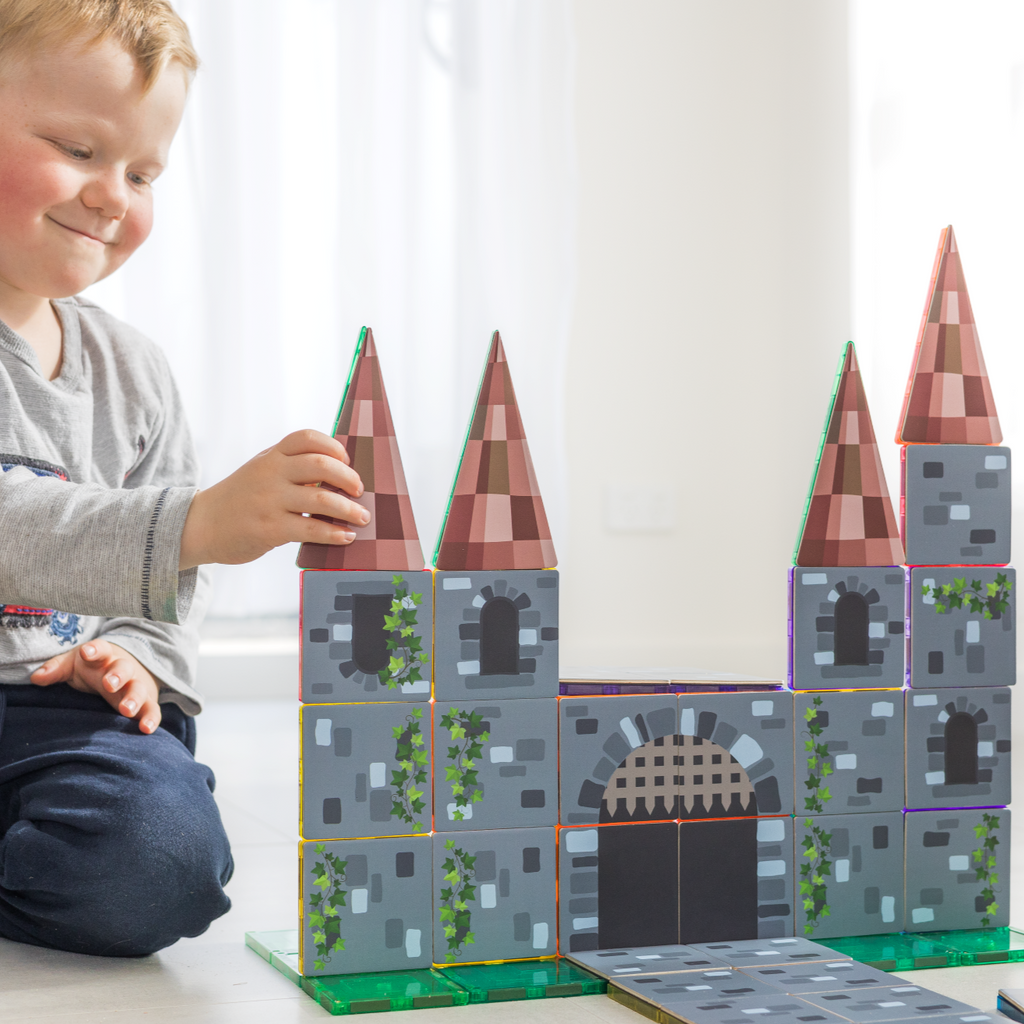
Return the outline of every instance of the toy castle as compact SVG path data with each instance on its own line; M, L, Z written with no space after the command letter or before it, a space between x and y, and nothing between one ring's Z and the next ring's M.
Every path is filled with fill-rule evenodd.
M1015 577L1009 567L1010 451L1003 446L952 229L942 236L897 440L904 446L899 526L890 501L852 343L844 351L790 578L790 685L706 676L559 680L557 563L501 340L494 335L432 569L424 566L372 333L361 336L335 428L365 486L372 521L349 547L302 546L300 968L306 977L569 955L582 959L608 948L980 928L1007 923L1010 772L1010 686L1015 682Z

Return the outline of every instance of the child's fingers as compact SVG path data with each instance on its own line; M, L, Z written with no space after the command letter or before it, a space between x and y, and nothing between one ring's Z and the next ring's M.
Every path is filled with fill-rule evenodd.
M154 732L161 722L161 714L158 702L154 697L152 689L140 680L130 679L119 693L120 699L116 708L123 716L134 719L138 722L141 731L148 734Z
M364 493L364 487L360 477L351 467L338 459L315 453L304 453L288 459L283 468L285 478L295 484L307 485L324 483L348 495L359 497Z
M292 488L289 498L289 510L295 513L325 516L350 523L354 526L363 526L369 523L371 518L370 512L364 507L346 496L326 487L314 488L310 487Z
M306 454L318 454L325 455L349 465L350 459L344 446L334 438L319 431L308 429L292 432L284 438L275 447L282 453L289 456L294 456Z
M68 681L73 674L76 652L72 650L58 655L50 659L37 669L30 676L30 682L36 685L47 686L55 683Z

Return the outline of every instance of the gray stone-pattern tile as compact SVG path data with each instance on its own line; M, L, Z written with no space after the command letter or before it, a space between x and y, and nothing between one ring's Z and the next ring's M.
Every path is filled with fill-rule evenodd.
M915 688L953 687L958 686L985 687L1014 685L1016 672L1016 635L1015 624L1017 600L1015 570L1011 568L972 566L958 567L931 566L912 569L909 593L910 619L909 684ZM981 612L971 611L967 600L961 609L943 603L941 592L942 585L955 585L957 579L963 579L967 587L986 597L989 585L999 586L998 576L1005 576L1013 588L1009 592L1005 611L995 610L989 619ZM940 590L938 598L932 592Z
M906 814L906 929L917 932L980 928L986 926L1001 927L1009 924L1011 811L998 809L915 811ZM979 866L995 872L999 880L990 885L976 877ZM995 868L987 868L988 856L995 856ZM995 899L989 899L984 890L990 887ZM986 841L993 839L998 842L986 848ZM993 903L998 904L994 911L987 910Z
M304 570L302 574L301 635L301 695L305 703L335 703L343 701L429 701L431 694L431 642L433 630L432 573L428 570L413 572L341 571ZM393 615L399 589L404 591L400 609L412 630L408 636L385 628L385 615ZM403 659L397 680L390 685L381 681L381 673L388 677L393 656ZM387 640L395 642L394 650L386 648Z
M850 959L820 943L801 936L770 939L753 939L728 942L696 943L692 946L699 951L718 958L737 968L743 968L752 964L805 963L825 962L840 959Z
M556 948L556 840L554 827L507 829L433 834L434 855L433 932L435 962L442 964L532 958L554 955ZM453 922L446 912L458 901L465 901L469 918L457 917ZM445 933L446 926L456 929L450 936Z
M440 832L556 825L558 816L558 707L555 698L450 703L438 702L433 707L435 764L434 781L435 828ZM480 756L468 757L479 748Z
M431 841L429 836L302 843L300 868L302 911L302 974L312 976L420 968L430 966L432 953L431 910ZM344 948L335 948L339 938ZM316 948L326 946L326 953Z
M331 839L427 833L431 827L431 733L429 704L387 703L301 706L302 764L300 778L301 833L305 839Z
M914 690L906 692L906 807L914 809L949 807L977 807L1009 804L1011 792L1011 690L1007 688L972 688L961 689Z
M653 1003L687 1024L730 1024L730 1022L751 1021L767 1018L775 1024L802 1024L812 1017L815 1024L838 1024L848 1019L821 1009L791 995L777 992L764 998L752 997L732 999L717 999L704 1002L685 1000L667 1000Z
M895 688L904 684L905 572L901 567L833 567L813 568L795 567L790 573L790 607L791 623L790 678L795 690L823 690L845 688Z
M614 978L614 984L637 995L642 999L662 1005L693 1003L704 1003L720 1000L751 999L778 1001L779 990L735 970L725 967L695 972L663 972L658 974Z
M904 534L907 562L911 565L1004 565L1010 560L1011 493L1011 454L1009 448L977 445L933 445L915 444L905 447L903 464L905 507Z
M855 691L796 693L795 700L795 785L797 814L830 813L853 813L902 810L904 804L904 762L902 754L902 740L904 732L904 705L902 692ZM822 759L827 763L831 772L822 782L829 792L824 799L822 786L815 785ZM819 757L820 747L828 748L824 758ZM807 750L807 743L814 743L814 749Z
M570 959L591 971L607 978L686 971L698 971L722 967L724 963L687 945L671 944L665 945L594 950L565 953Z
M830 873L824 877L826 891L824 903L829 909L828 915L823 914L818 900L811 909L801 906L796 929L824 941L831 937L899 932L904 928L904 907L902 883L904 855L903 814L898 812L796 817L797 887L803 879L802 866L818 866L808 855L807 841L824 842L823 835L828 837L827 846L816 845L820 858L830 863Z
M557 697L558 691L558 572L554 570L513 570L501 571L437 572L435 581L434 692L436 700L451 701Z
M803 996L807 1002L824 1010L838 1014L852 1021L885 1022L967 1013L974 1009L970 1005L919 986L906 983L864 993L838 992Z
M744 973L774 988L790 994L803 996L807 994L846 991L862 991L891 986L896 979L891 974L852 960L841 960L825 963L782 965L742 968Z

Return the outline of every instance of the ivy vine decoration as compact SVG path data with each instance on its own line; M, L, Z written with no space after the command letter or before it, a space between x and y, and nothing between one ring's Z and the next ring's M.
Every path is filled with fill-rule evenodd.
M992 833L999 828L1000 816L983 813L983 823L974 827L975 836L982 841L980 847L973 851L972 856L975 864L976 880L985 883L981 895L986 904L981 921L982 927L988 927L999 908L996 898L995 887L1000 880L996 870L996 857L995 848L999 845L999 841Z
M391 652L388 666L378 673L379 682L391 689L398 689L403 685L423 680L421 666L429 662L429 655L422 650L422 638L414 633L417 622L416 610L422 603L422 594L410 593L402 575L394 575L392 580L395 591L391 604L390 613L385 615L384 629L388 634L386 649Z
M944 614L949 610L967 608L971 614L981 614L984 619L989 620L1000 618L1009 608L1009 596L1013 586L1004 573L998 573L994 583L982 584L981 580L972 580L969 587L965 578L954 579L953 583L934 587L928 584L922 584L922 593L925 598L934 600L934 609L937 614Z
M476 857L457 847L453 838L445 841L445 849L451 854L443 861L444 879L450 886L441 890L440 919L447 942L446 962L451 963L463 952L464 947L475 943L474 933L470 930L471 916L468 903L476 900L476 887L471 881L475 876L474 868Z
M480 713L464 711L453 706L441 719L442 727L448 730L454 743L447 748L447 758L450 763L446 768L446 780L450 783L455 800L454 821L465 820L465 813L472 803L480 802L483 794L479 784L477 761L483 755L483 745L489 738L489 732L483 728L483 719Z
M805 826L809 831L802 841L805 862L800 867L799 893L802 898L805 915L804 934L810 934L830 913L827 897L827 879L831 874L831 836L811 818L805 818ZM825 718L820 709L824 701L820 695L814 695L811 706L806 709L803 717L807 724L805 746L808 776L804 783L809 793L805 798L805 812L823 814L827 803L833 798L826 783L834 769L828 743L821 740L825 725Z
M315 886L321 890L309 895L309 921L317 954L314 963L314 970L323 971L332 960L332 955L344 951L346 942L341 936L341 922L339 908L346 906L347 891L342 888L348 861L326 851L325 843L317 843L315 849L320 859L315 862L313 869Z
M429 765L420 724L423 712L421 708L413 708L406 717L406 724L393 727L393 733L396 743L395 758L399 767L392 770L391 784L397 792L393 793L391 815L412 826L414 833L422 832L424 827L418 816L425 811L424 789L416 787L426 785Z
M829 859L832 835L816 824L815 819L807 818L804 825L810 830L802 842L806 863L801 864L800 871L801 876L799 891L803 899L803 906L805 913L804 934L811 934L815 928L821 924L823 918L830 916L830 910L827 900L827 887L825 879L830 876L832 863Z

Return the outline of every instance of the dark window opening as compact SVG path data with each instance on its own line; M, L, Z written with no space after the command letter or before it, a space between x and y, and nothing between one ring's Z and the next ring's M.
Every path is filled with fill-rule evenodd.
M945 785L956 785L961 784L974 785L978 784L978 726L973 716L964 712L957 712L950 717L945 726L945 744L944 757Z
M503 597L495 597L488 601L481 610L480 676L505 675L518 675L519 663L519 611L510 599Z
M869 664L868 656L869 648L868 626L869 612L868 604L864 596L855 592L849 591L839 597L835 604L834 664L865 666Z
M360 671L367 674L375 674L388 667L390 655L386 645L389 636L385 628L385 616L390 613L392 598L390 594L356 594L353 601L352 622L352 660Z

